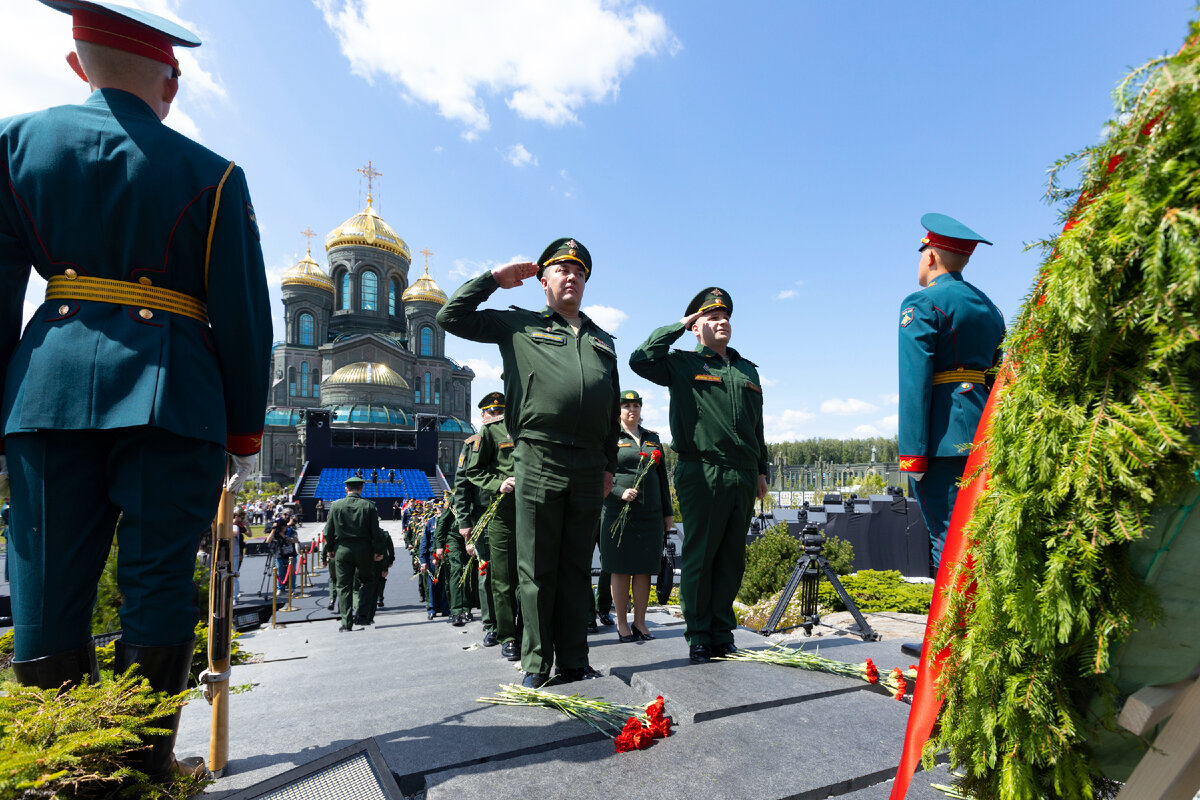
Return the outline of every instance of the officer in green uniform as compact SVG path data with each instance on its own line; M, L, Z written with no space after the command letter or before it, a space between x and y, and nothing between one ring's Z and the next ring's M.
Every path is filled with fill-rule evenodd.
M733 603L742 579L745 562L745 539L755 500L767 494L768 456L763 433L763 394L756 366L729 346L733 305L727 292L710 286L692 298L681 321L656 329L630 357L632 371L650 381L669 388L672 447L680 454L674 477L684 523L684 536L680 583L680 596L691 660L698 664L735 651ZM689 328L699 340L694 351L671 350L669 346Z
M481 594L489 592L494 625L490 638L485 635L484 646L501 643L501 655L509 661L520 659L520 631L517 618L517 566L515 542L515 516L513 458L514 445L504 422L504 395L498 391L485 396L478 405L481 410L483 421L478 444L460 470L465 478L480 489L480 505L487 509L498 494L502 496L487 530L476 543L480 565L484 578Z
M1005 327L1001 313L983 292L963 280L962 271L978 243L992 244L954 218L939 214L925 214L920 221L928 233L921 241L917 281L923 288L902 301L899 322L899 434L900 470L909 477L912 492L917 498L930 535L932 568L936 572L958 489L967 459L965 448L971 444L990 390L991 378L986 373L1000 360Z
M96 674L90 627L97 581L117 529L122 634L115 653L118 672L134 664L154 689L174 694L187 688L198 612L192 580L198 539L215 515L224 474L246 475L260 446L270 365L271 315L258 231L244 175L234 164L163 124L180 84L173 46L199 46L193 33L156 15L103 2L44 0L47 5L71 14L76 48L66 61L93 91L85 102L0 120L0 346L0 422L12 485L11 569L17 679L46 688ZM151 740L139 769L159 779L177 767L171 752L177 717L161 723L171 734ZM31 268L48 281L46 294L21 335L22 309Z
M385 550L382 560L375 562L376 571L377 599L377 608L384 608L384 596L388 571L395 561L395 547L391 537L385 532ZM372 610L371 618L373 621L374 613Z
M472 586L474 582L474 575L465 574L469 558L466 549L466 538L469 534L474 520L478 517L478 489L466 479L461 470L480 440L477 434L465 439L459 458L454 481L454 490L450 499L453 510L453 525L448 514L444 524L439 520L435 542L437 549L447 560L444 570L447 574L446 587L450 605L450 621L453 626L460 627L473 620ZM460 533L460 528L466 528L467 534Z
M555 665L559 676L567 681L596 676L588 663L586 624L592 609L589 565L603 496L609 491L615 467L619 385L617 363L612 337L579 310L592 265L589 251L572 238L551 242L535 264L526 262L502 266L464 283L436 315L446 331L473 341L498 343L504 366L507 427L516 444L514 458L519 593L523 619L522 666L527 687L544 685ZM498 288L511 289L537 274L548 302L543 311L477 309Z
M326 526L325 548L327 556L337 573L338 607L342 622L339 631L345 632L353 629L353 624L370 624L376 604L375 562L382 561L387 550L387 536L380 527L379 514L374 502L361 497L363 478L352 476L345 481L346 497L336 501L331 505Z
M645 615L651 587L651 574L657 573L661 565L664 531L674 528L673 509L660 434L640 426L642 399L640 394L632 389L621 393L621 430L618 443L618 468L612 489L605 499L600 528L601 583L610 574L610 596L616 600L618 638L622 643L654 639L645 626ZM629 624L626 611L632 583L635 619ZM622 528L617 528L616 521L623 512L628 515ZM643 473L640 486L634 487L639 472Z

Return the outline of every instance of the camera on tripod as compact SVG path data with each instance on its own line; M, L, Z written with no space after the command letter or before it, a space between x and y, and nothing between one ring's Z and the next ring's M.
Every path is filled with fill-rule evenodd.
M823 551L823 547L826 540L825 534L818 524L814 522L806 522L800 533L799 540L805 554L812 555L820 555Z

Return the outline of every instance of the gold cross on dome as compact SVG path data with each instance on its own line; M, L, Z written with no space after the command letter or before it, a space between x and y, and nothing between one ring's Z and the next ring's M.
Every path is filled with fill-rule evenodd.
M306 249L311 250L311 238L317 235L315 231L313 231L309 225L304 230L299 233L306 238Z
M372 161L369 159L367 166L355 170L367 177L368 183L368 197L369 203L373 193L373 179L376 177L381 177L382 173L374 169Z
M428 272L428 262L429 256L433 255L434 253L426 247L419 251L421 253L425 256L425 263L424 267L427 274Z

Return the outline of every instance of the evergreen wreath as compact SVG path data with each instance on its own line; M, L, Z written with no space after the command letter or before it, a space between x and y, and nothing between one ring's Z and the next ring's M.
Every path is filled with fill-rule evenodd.
M1108 700L1103 726L1112 726L1115 690L1105 674L1112 651L1140 625L1153 624L1159 609L1153 593L1130 571L1129 544L1144 537L1152 512L1196 484L1200 459L1200 207L1200 24L1193 22L1187 43L1175 56L1153 60L1130 74L1115 90L1116 115L1103 142L1059 161L1051 176L1049 198L1069 208L1063 233L1042 245L1047 253L1035 286L1004 344L1010 380L998 400L988 438L990 482L977 503L967 534L974 540L959 572L976 591L954 596L936 631L934 651L950 646L939 688L945 701L937 730L925 749L925 759L944 749L964 774L958 787L974 798L1092 797L1105 780L1088 751L1088 705L1098 697ZM1060 189L1057 178L1069 164L1080 168L1080 186Z

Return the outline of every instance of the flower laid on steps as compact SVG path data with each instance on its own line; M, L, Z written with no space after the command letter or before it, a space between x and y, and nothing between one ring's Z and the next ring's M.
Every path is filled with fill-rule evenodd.
M893 669L885 680L881 681L878 668L870 658L860 663L848 663L826 658L800 649L788 647L778 642L770 648L763 650L739 650L735 653L715 660L723 660L757 662L830 673L863 680L872 684L879 684L889 689L897 700L903 700L909 681L916 681L917 669L915 665L904 671L897 667Z
M577 694L565 695L509 684L502 686L495 696L477 698L479 702L497 704L551 708L582 721L614 740L617 752L644 749L656 738L669 736L672 722L664 713L665 703L661 696L645 708L611 703L598 698L587 698Z

